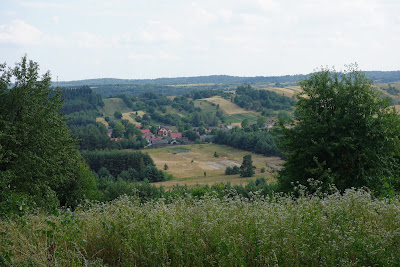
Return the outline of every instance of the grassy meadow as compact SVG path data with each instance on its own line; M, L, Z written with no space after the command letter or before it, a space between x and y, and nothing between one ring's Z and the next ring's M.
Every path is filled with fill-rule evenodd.
M292 97L294 96L301 91L301 90L300 86L291 86L287 87L273 87L261 88L259 89L271 91L288 97Z
M147 152L152 157L158 169L163 169L164 165L168 165L167 173L172 174L175 178L171 180L157 183L159 185L169 188L177 184L190 186L201 185L210 185L223 182L229 182L232 184L241 184L260 177L265 177L271 181L274 181L274 171L278 169L280 165L283 161L277 157L266 157L262 155L252 154L253 165L256 166L254 178L243 178L239 175L224 175L226 167L240 166L245 155L251 153L222 145L212 144L194 144L192 145L170 146L169 147L145 149L143 152ZM262 167L266 167L266 172L261 174L260 170ZM219 157L213 157L216 151ZM203 175L206 171L206 176Z
M234 125L240 126L240 124L245 118L252 122L257 120L261 113L249 110L245 110L229 100L223 98L219 96L214 96L214 97L196 100L194 102L196 107L199 107L203 109L207 112L215 113L217 110L216 104L217 106L219 104L220 108L225 114L225 122Z
M0 220L0 266L7 266L400 266L400 199L375 199L366 191L349 189L344 194L336 193L329 195L305 195L295 199L291 197L277 195L265 198L255 194L252 199L242 198L232 195L220 198L213 195L207 195L199 199L189 196L168 202L161 200L142 203L136 198L123 197L113 202L87 205L72 212L68 210L55 211L56 215L31 214L11 219Z

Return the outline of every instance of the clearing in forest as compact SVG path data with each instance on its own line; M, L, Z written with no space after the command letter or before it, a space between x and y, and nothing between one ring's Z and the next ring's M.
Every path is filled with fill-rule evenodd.
M167 172L175 177L173 180L156 183L169 188L177 184L190 186L212 184L224 182L229 182L232 184L241 184L260 177L265 177L269 180L274 180L275 171L278 170L283 162L279 157L266 157L262 155L256 154L246 151L235 149L227 146L214 144L196 144L192 145L171 146L160 148L145 149L143 152L147 152L153 159L158 169L163 169L165 164L169 165ZM242 178L239 174L235 175L224 175L227 166L240 166L243 160L243 155L252 154L253 165L256 166L256 172L254 177L248 178ZM263 166L266 170L264 173L259 172ZM219 157L213 156L216 151Z
M128 113L133 111L129 107L128 108L121 98L109 98L107 99L103 99L104 105L105 103L104 107L100 108L100 111L105 115L103 116L108 116L114 118L114 113L115 111L119 111L122 113Z
M106 127L107 129L109 126L109 125L107 121L102 117L97 117L96 120L96 122L100 122L104 124Z
M226 114L230 115L234 114L238 114L253 113L253 111L249 111L244 109L233 103L229 100L227 100L219 96L214 96L214 97L202 99L215 104L219 104L221 110L225 112Z
M266 90L274 92L288 97L292 97L301 91L301 90L300 86L291 86L289 87L283 87L285 88L275 87L261 88L262 90Z

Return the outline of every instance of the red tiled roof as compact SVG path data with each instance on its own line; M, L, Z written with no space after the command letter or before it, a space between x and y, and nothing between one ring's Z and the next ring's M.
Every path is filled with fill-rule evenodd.
M144 134L144 133L148 133L151 131L148 129L141 129L143 130L139 130Z
M161 136L160 138L151 138L148 140L153 141L158 140L162 140Z
M172 138L182 138L182 133L178 132L179 133L171 133L170 136Z

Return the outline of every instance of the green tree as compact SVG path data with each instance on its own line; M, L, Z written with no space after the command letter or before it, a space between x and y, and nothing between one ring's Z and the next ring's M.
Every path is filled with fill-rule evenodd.
M258 128L265 128L265 125L267 121L267 118L262 116L260 117L258 117L257 120L257 124Z
M241 123L241 128L244 129L249 127L249 120L248 119L244 119Z
M121 119L122 117L122 113L119 111L115 111L114 113L114 117L118 119Z
M6 210L10 211L14 207L21 207L26 204L47 207L51 207L55 205L76 205L79 200L89 197L94 197L97 191L93 174L82 161L75 141L71 136L66 124L66 120L60 111L62 106L61 91L51 89L51 81L50 72L45 73L40 79L38 72L39 68L37 62L29 61L26 56L13 68L7 68L5 63L0 65L0 214Z
M169 168L167 164L165 162L164 169L165 171L169 169L167 168Z
M244 155L242 164L240 167L240 176L243 177L252 177L254 174L255 173L254 168L255 168L252 164L253 162L251 156L251 154L245 156Z
M125 132L125 127L121 122L117 122L115 125L115 127L113 129L112 136L116 138L123 137Z
M388 99L384 99L372 88L371 81L366 78L364 73L359 71L356 65L351 65L346 72L342 73L327 69L322 69L300 83L302 91L298 96L294 121L290 127L285 127L282 121L280 126L281 132L280 142L286 156L286 160L278 178L280 186L285 190L292 188L292 183L308 184L307 180L311 178L322 182L323 188L327 188L328 184L334 184L341 190L351 187L367 186L371 189L381 189L384 177L395 183L398 176L399 164L398 165L400 123L398 115L394 109L389 107Z

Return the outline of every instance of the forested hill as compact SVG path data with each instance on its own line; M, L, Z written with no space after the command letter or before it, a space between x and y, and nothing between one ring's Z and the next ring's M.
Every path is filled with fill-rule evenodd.
M143 85L150 84L165 85L188 84L208 84L253 83L257 83L261 82L266 83L295 83L309 76L310 74L305 75L301 74L296 75L274 76L241 77L237 76L221 75L200 76L194 77L161 78L153 79L125 79L105 78L58 82L58 85L62 87L77 86L87 85L90 86L121 85ZM374 81L374 83L384 83L400 81L400 71L366 71L366 76Z

